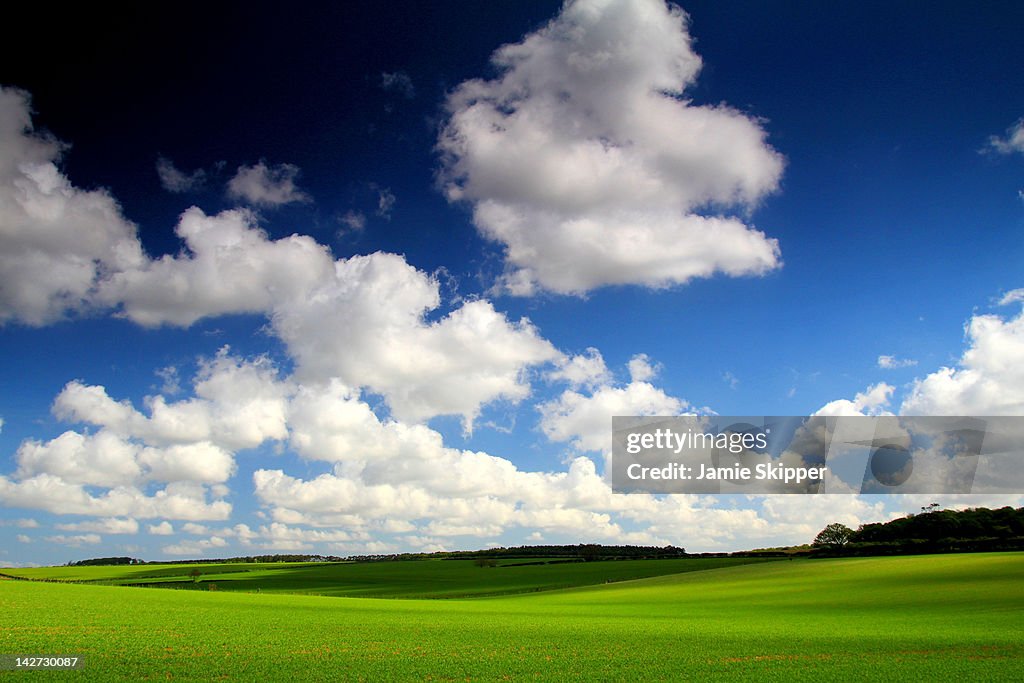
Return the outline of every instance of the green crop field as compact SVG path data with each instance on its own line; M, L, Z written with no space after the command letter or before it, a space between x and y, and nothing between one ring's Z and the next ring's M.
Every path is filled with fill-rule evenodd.
M360 563L243 563L55 567L3 570L9 576L39 579L206 590L214 583L217 590L311 594L328 596L430 598L478 597L577 587L767 561L759 558L688 558L684 559L538 563L534 560L501 560L496 567L482 568L470 560L427 560ZM195 583L189 573L194 570L201 572Z
M497 597L445 600L340 598L261 592L195 591L0 580L0 653L78 653L87 659L83 671L22 674L23 679L102 680L645 680L724 679L769 680L1024 680L1024 553L768 562L575 588ZM505 568L475 569L479 572L502 572Z

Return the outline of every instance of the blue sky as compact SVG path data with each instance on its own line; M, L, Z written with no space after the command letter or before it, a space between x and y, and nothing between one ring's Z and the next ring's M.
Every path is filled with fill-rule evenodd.
M911 496L650 497L612 495L604 476L612 414L669 414L708 409L723 415L898 413L1024 415L1024 239L1024 61L1019 4L737 3L583 0L573 3L511 2L282 7L260 3L135 9L113 16L29 7L13 10L20 35L0 48L0 564L44 564L123 554L153 559L295 551L340 554L569 542L676 544L694 550L727 550L809 541L826 522L874 522L933 502ZM1021 498L950 497L946 505L1021 505Z

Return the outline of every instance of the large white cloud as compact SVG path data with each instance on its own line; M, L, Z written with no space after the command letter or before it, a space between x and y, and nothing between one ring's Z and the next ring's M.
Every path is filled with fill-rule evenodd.
M333 266L329 250L309 237L296 235L273 241L255 225L256 217L247 210L237 209L210 216L194 206L183 213L175 232L185 243L187 252L150 261L134 269L116 274L100 291L101 300L112 306L122 305L125 317L145 326L168 324L187 326L204 317L238 313L267 313L277 306L306 295L331 274Z
M352 386L366 387L385 396L395 416L411 422L442 414L462 415L470 424L481 405L497 399L520 400L529 394L526 368L554 359L560 355L526 318L512 323L487 300L468 301L437 321L427 322L426 315L440 306L439 283L395 255L379 253L336 261L334 276L307 297L278 308L273 315L273 327L298 362L300 379L338 377Z
M209 216L194 207L183 214L177 230L190 252L151 261L141 268L116 274L101 290L101 297L111 305L121 304L125 316L145 326L167 324L188 325L204 317L230 313L262 313L271 317L272 327L297 362L300 379L339 377L349 384L383 394L397 417L415 421L443 414L463 415L469 424L483 404L499 399L519 401L530 392L525 369L559 356L527 320L510 321L486 300L467 301L437 321L427 322L426 315L442 306L438 281L407 263L402 256L383 253L333 260L328 249L308 237L295 235L272 241L254 225L255 217L242 209Z
M43 510L57 514L69 514L108 517L158 518L192 520L222 520L228 518L232 508L231 504L221 499L209 500L206 487L182 482L171 484L149 495L134 486L119 486L95 495L81 484L66 482L60 477L45 472L19 481L0 475L0 503L9 507Z
M966 326L967 347L955 367L944 367L916 381L901 407L900 413L916 415L1024 415L1024 312L1008 318L992 314L981 314L972 316ZM1017 303L1016 299L1010 297L1005 303Z
M16 89L0 88L0 323L14 319L32 325L44 325L71 313L89 309L96 285L111 273L140 266L145 258L133 224L124 218L116 201L104 190L85 191L74 187L57 167L64 147L55 139L32 130L28 94Z
M246 361L232 356L224 349L212 359L202 360L194 384L195 397L169 404L162 396L147 398L149 416L139 411L128 401L114 401L103 387L71 381L54 401L53 413L64 420L96 426L98 430L67 431L49 441L25 440L14 455L18 467L11 478L0 476L0 502L10 506L40 509L66 514L178 519L225 519L232 508L223 498L227 493L226 483L237 470L233 451L288 437L286 424L291 385L277 378L277 372L264 357Z
M783 160L765 141L766 134L756 120L724 105L696 106L682 92L694 83L702 62L692 49L685 13L658 0L578 0L567 3L559 16L518 43L501 47L491 59L502 75L491 81L476 79L462 83L447 99L448 119L437 144L443 158L441 177L448 199L472 202L474 221L482 235L503 245L508 266L502 283L513 294L530 294L538 287L562 293L582 293L602 285L632 283L661 288L718 272L732 275L761 274L780 265L778 243L734 217L716 214L728 206L752 207L779 184Z
M61 144L32 132L27 95L13 89L0 92L0 321L16 319L33 324L49 323L70 311L111 310L143 326L190 325L203 318L232 314L264 314L297 363L299 380L339 378L349 385L384 395L396 417L414 422L440 415L461 415L469 427L483 405L496 400L520 401L530 393L528 368L560 356L526 319L511 321L486 300L466 301L429 321L443 304L437 279L411 266L402 256L380 253L335 260L328 248L307 236L293 235L272 241L257 225L257 215L243 208L210 216L194 206L183 213L175 231L186 247L179 253L150 260L142 251L134 226L123 218L114 199L102 191L87 192L74 188L56 167ZM115 428L114 422L132 423L137 434L165 442L198 440L196 434L217 429L195 400L168 406L156 399L149 418L141 418L132 408L115 404L96 387L70 384L59 401L71 416L86 403L108 415L81 418ZM272 204L297 200L293 168L257 165L237 175L235 193L255 203ZM237 447L266 438L260 430L273 416L236 412ZM253 410L275 410L272 405L242 401ZM148 433L139 425L148 421Z
M194 385L194 397L170 403L161 395L147 398L148 417L126 401L114 401L102 386L86 385L77 380L68 383L54 401L53 413L64 420L92 424L125 438L135 438L147 444L162 447L209 442L224 451L255 447L268 440L284 440L287 436L287 398L292 390L289 383L278 379L277 370L265 357L244 360L230 354L224 347L214 358L201 361Z

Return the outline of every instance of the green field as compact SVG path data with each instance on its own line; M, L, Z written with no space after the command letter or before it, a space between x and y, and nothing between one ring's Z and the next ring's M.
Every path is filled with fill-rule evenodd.
M53 567L3 570L4 574L26 578L199 590L208 590L213 583L217 590L309 594L340 597L411 598L452 598L492 596L570 588L754 563L767 561L759 558L686 558L682 559L539 563L535 560L500 560L497 567L480 568L472 560L428 560L361 563L244 563ZM188 574L199 569L200 575L195 583Z
M84 671L22 674L26 679L127 680L633 680L737 679L756 680L1024 680L1024 553L769 562L570 589L488 598L436 600L341 598L281 594L173 590L0 580L2 653L79 653L87 657Z

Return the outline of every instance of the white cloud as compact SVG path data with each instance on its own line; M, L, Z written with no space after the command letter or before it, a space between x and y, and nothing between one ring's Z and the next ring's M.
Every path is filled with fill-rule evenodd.
M918 364L917 360L911 359L901 359L891 355L880 355L877 360L878 367L884 369L897 369L915 366Z
M332 261L329 251L308 237L295 236L271 242L251 225L253 216L245 211L231 211L210 217L194 207L183 214L178 230L192 253L155 260L144 268L118 275L103 287L102 296L111 304L122 302L125 316L143 325L190 324L203 317L227 313L265 313L299 365L299 379L339 377L349 384L383 394L397 417L413 421L444 414L462 415L470 424L482 404L499 399L519 401L530 392L524 369L558 357L557 352L526 319L513 323L485 300L466 301L438 321L426 323L425 316L442 305L438 280L412 267L399 255L380 253Z
M17 541L23 543L31 543L32 539L28 536L24 534L17 534L16 537Z
M869 387L863 392L856 394L854 400L842 399L831 401L814 413L814 415L831 417L867 415L873 416L890 414L885 409L890 400L895 387L884 382L880 382Z
M645 354L638 354L630 359L628 363L628 368L630 376L632 382L644 382L657 376L660 370L660 366L656 363L652 363L649 357Z
M14 519L0 520L0 527L12 526L25 529L36 528L40 526L36 520L31 518L20 518Z
M63 481L62 477L43 472L17 482L0 474L0 504L9 507L43 510L57 514L73 514L106 517L130 517L144 519L158 518L192 520L227 520L231 511L231 504L222 500L207 501L206 488L200 485L184 482L171 483L149 495L134 486L115 486L98 495L91 494L83 484Z
M105 192L83 192L71 187L54 165L61 145L31 131L26 94L4 89L0 98L0 213L0 321L15 318L38 325L56 319L67 310L111 309L142 326L189 325L205 317L244 313L266 315L298 366L300 381L337 377L350 386L383 394L396 417L413 421L449 414L462 416L468 427L483 405L496 400L520 401L530 393L528 369L560 356L526 319L512 322L485 300L467 301L429 322L425 318L442 306L438 279L415 269L400 256L379 253L334 261L329 249L306 235L271 240L255 226L256 215L242 208L210 216L194 206L183 213L175 231L185 244L183 252L150 260L143 254L132 225L123 219L115 202ZM114 433L152 440L151 446L206 440L228 450L260 442L269 417L235 411L237 440L226 437L199 398L168 404L163 397L154 398L147 418L131 406L110 400L103 389L72 381L58 400L58 413L106 426ZM237 192L267 204L297 197L292 166L269 169L263 163L236 175ZM394 194L376 186L383 214L391 210ZM270 437L281 438L284 426L277 422Z
M138 462L147 468L149 478L159 481L191 481L212 484L227 481L235 472L235 462L231 453L208 442L200 442L189 444L179 444L163 448L145 447L138 455Z
M162 156L157 159L156 168L161 185L167 192L178 193L184 193L199 189L205 182L206 174L201 168L190 173L186 173L177 168L170 159Z
M173 525L169 522L165 520L155 525L149 525L147 528L149 533L153 535L172 535L174 531Z
M269 167L263 160L252 166L240 166L236 174L228 183L227 192L229 197L262 207L275 207L291 203L311 202L310 196L298 188L296 182L301 169L291 164L281 164Z
M270 242L264 233L255 227L255 216L247 210L237 209L210 216L194 207L184 212L176 229L177 235L184 240L188 252L173 256L168 255L127 272L118 273L100 290L101 299L110 306L123 305L124 316L144 326L171 324L187 326L204 317L236 313L265 313L288 301L308 295L317 284L330 277L332 260L328 249L309 237L295 235Z
M104 190L83 191L73 186L57 167L64 145L49 137L33 131L30 117L29 96L21 90L0 87L0 322L18 320L30 325L41 325L55 321L70 313L87 311L91 307L94 288L110 274L140 266L144 260L135 225L125 219L117 202Z
M217 536L211 536L210 538L191 541L185 541L181 543L164 546L161 550L166 554L184 556L188 555L193 556L200 556L207 555L212 551L226 547L229 543L224 539Z
M1002 296L998 302L1000 306L1010 305L1014 303L1024 303L1024 288L1017 288L1019 289L1014 289L1007 292Z
M734 217L717 214L732 205L749 209L778 186L783 160L765 141L766 134L756 120L724 105L697 106L683 96L684 89L694 84L702 62L692 49L684 12L659 0L577 0L566 4L560 15L542 29L496 51L491 60L502 74L496 79L464 81L447 99L449 118L437 144L443 158L441 179L449 200L472 202L474 222L483 236L504 245L507 269L500 285L513 294L530 295L538 288L576 295L609 284L637 284L663 288L719 272L734 276L762 274L780 266L778 243Z
M137 460L140 447L106 430L102 430L95 434L81 434L70 430L47 442L28 440L22 443L16 453L15 458L18 464L16 475L19 479L26 480L40 474L53 475L70 484L114 487L134 484L142 480L143 470Z
M640 354L629 361L631 380L626 386L615 386L610 382L591 388L588 394L572 390L565 391L558 398L538 406L541 416L541 428L548 438L554 441L570 442L576 450L611 453L611 417L616 416L664 416L681 414L690 407L686 401L670 396L646 381L654 376L655 371L646 355Z
M63 531L81 531L112 534L136 534L139 529L138 523L135 519L129 518L104 518L96 520L73 523L57 524L56 528Z
M360 232L364 230L366 226L366 217L363 213L351 210L350 210L343 214L339 219L343 226L350 231L356 232Z
M605 384L611 381L612 377L599 350L591 347L586 349L585 353L567 357L563 357L555 361L555 369L546 374L549 380L568 382L572 388L591 387Z
M1001 154L1024 153L1024 119L1020 119L1008 128L1004 136L991 136L988 141L989 149L993 150Z
M96 545L100 543L103 539L97 534L68 535L57 535L45 537L44 540L55 543L65 545L72 547L80 547L84 544Z
M161 396L147 398L149 415L144 415L128 402L112 400L103 386L88 386L76 381L70 382L54 401L54 412L59 418L99 426L99 431L82 433L70 430L49 441L25 440L14 455L18 466L13 479L0 476L0 502L17 507L42 509L65 514L198 520L227 518L232 506L222 499L230 492L223 485L237 470L233 451L287 438L287 415L291 384L277 380L277 370L263 357L247 361L231 356L225 348L212 359L202 360L194 384L194 397L170 404ZM122 533L85 522L75 529ZM155 482L166 483L166 488L147 494ZM101 487L106 491L97 494L84 487Z
M915 415L1024 415L1024 311L1011 319L989 314L972 316L965 327L967 347L955 367L944 367L916 381L901 407L901 413ZM1003 298L1006 303L1016 302L1012 292Z
M161 392L168 395L175 395L181 392L180 376L177 368L173 366L165 366L167 367L157 369L155 373L162 381Z
M444 414L462 415L469 426L483 404L500 399L520 401L530 393L525 369L558 357L558 353L526 319L512 323L486 300L468 301L437 321L425 322L426 314L440 306L439 282L408 265L401 256L379 253L337 261L333 278L307 297L276 310L272 325L298 363L299 381L336 376L352 387L365 387L384 396L397 419L417 421Z

